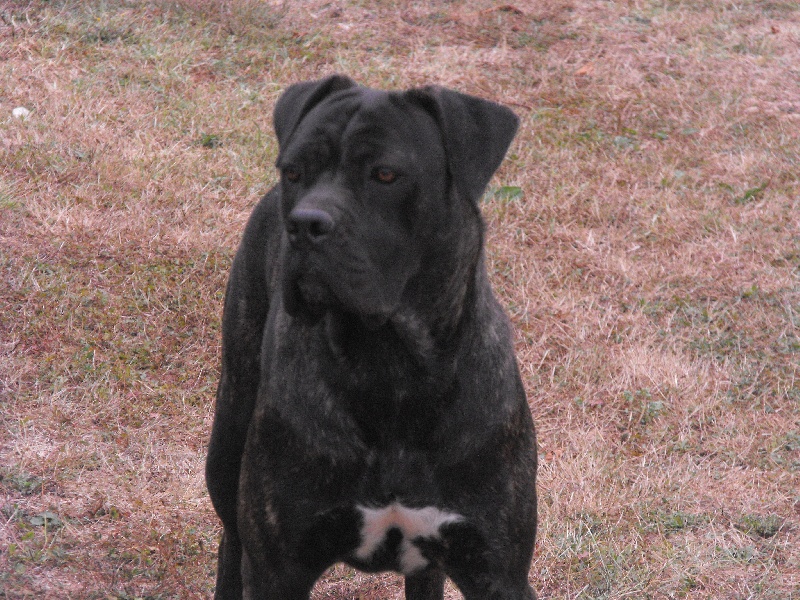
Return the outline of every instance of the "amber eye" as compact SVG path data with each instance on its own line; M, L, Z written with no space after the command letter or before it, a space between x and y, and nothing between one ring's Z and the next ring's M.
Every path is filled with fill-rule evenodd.
M373 178L379 182L383 184L391 184L396 180L398 176L397 172L385 167L377 167L373 172Z
M284 168L282 173L284 178L288 181L292 183L297 183L301 179L301 175L300 171L294 168L290 167Z

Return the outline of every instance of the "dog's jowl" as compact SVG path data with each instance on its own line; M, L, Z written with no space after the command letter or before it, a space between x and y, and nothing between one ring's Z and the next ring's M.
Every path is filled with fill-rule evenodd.
M536 530L536 445L533 425L513 352L509 323L491 290L485 267L479 199L516 133L515 114L500 105L436 86L389 93L359 86L343 76L289 86L274 111L280 181L256 206L246 228L230 274L223 317L222 368L207 466L208 489L224 527L219 553L216 597L280 600L307 599L316 580L334 563L343 562L366 571L394 570L404 575L409 600L440 600L448 576L467 599L533 599L528 577Z

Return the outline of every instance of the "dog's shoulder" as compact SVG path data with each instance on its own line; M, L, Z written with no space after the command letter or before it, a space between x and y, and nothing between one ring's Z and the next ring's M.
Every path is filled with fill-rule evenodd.
M280 189L275 187L262 197L252 211L246 225L242 239L233 261L226 292L223 316L223 362L227 355L240 357L258 347L270 305L273 301L277 278L277 258L280 252L281 231L279 207Z
M244 294L249 295L270 296L274 278L274 270L280 250L281 237L280 214L279 210L280 196L280 189L276 186L263 196L252 211L246 225L240 245L234 259L227 293L237 295Z

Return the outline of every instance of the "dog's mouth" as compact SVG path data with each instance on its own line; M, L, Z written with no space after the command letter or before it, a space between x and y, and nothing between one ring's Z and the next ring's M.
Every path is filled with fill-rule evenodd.
M320 283L320 277L301 273L298 268L290 269L284 274L283 287L283 301L286 312L294 318L304 323L314 325L329 310L335 305L335 298L328 288Z
M302 323L309 325L316 325L325 314L331 312L355 316L369 329L376 329L387 323L392 314L386 311L370 311L364 306L360 306L357 301L349 302L341 297L326 281L322 274L313 269L300 273L291 271L285 275L283 286L283 296L284 308L288 314Z

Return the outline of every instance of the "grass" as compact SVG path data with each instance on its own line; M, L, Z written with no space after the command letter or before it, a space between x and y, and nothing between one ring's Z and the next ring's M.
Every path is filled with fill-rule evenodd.
M226 274L245 219L255 201L275 180L271 109L286 84L339 70L376 87L405 87L436 82L509 104L521 118L520 133L484 201L491 276L516 328L518 355L540 438L540 533L531 579L541 598L798 598L800 594L800 169L800 6L795 2L591 2L584 0L425 3L222 0L11 1L0 7L0 441L0 598L206 598L212 590L219 525L205 494L202 472L218 366L220 313ZM315 598L400 598L399 578L368 576L337 566L317 587Z

